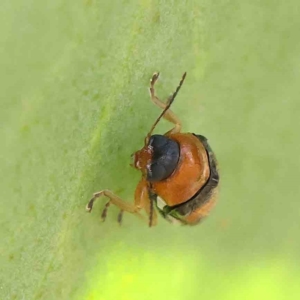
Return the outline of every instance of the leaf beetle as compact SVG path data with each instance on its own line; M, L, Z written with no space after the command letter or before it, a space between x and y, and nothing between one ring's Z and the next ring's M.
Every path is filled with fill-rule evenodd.
M201 135L192 133L181 133L181 121L170 109L170 108L186 77L186 73L184 73L180 82L174 93L169 97L166 103L162 102L156 95L154 87L160 73L154 73L150 81L150 96L153 103L163 110L152 126L144 141L144 146L133 154L133 167L142 172L142 177L136 188L133 204L126 202L109 190L103 190L96 192L86 206L86 211L91 212L95 200L101 196L105 196L109 199L105 206L101 216L104 222L108 208L112 203L119 208L118 223L122 221L123 212L129 212L144 220L147 220L150 227L156 225L157 221L156 209L165 219L171 222L192 225L199 223L208 214L215 204L218 192L219 177L216 158L205 137ZM162 117L174 124L173 128L164 134L152 134ZM140 213L143 209L147 215L147 219Z

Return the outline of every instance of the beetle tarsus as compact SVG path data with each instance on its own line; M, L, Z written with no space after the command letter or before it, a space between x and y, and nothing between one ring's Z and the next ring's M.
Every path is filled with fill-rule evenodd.
M151 87L153 88L153 87L157 80L160 74L159 72L155 72L150 80Z
M118 215L118 223L121 227L122 223L122 222L124 210L120 210L119 214Z
M107 214L107 211L110 205L110 201L108 202L107 202L102 212L101 217L102 221L104 222L106 218Z
M94 199L96 198L93 197L88 203L86 206L86 210L87 212L91 212L93 207Z

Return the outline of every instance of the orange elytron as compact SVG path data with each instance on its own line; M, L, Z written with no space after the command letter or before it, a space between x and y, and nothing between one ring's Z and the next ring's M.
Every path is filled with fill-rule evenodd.
M147 214L150 227L156 225L157 221L157 217L155 207L162 216L169 221L192 225L196 224L208 214L214 205L217 197L219 178L215 156L204 136L191 133L181 133L181 123L179 118L169 109L187 76L185 72L176 90L168 99L166 103L163 102L156 96L154 86L160 74L155 72L150 81L150 93L152 102L164 110L154 123L151 129L145 139L143 148L133 154L134 161L132 166L141 171L142 177L136 188L134 200L133 204L124 201L109 190L101 190L93 195L86 208L89 213L92 210L94 201L101 196L106 196L109 200L106 204L102 214L102 219L105 220L109 205L113 204L121 210L117 220L121 223L124 211L134 214L140 218L145 220L145 218L141 213L143 209ZM174 124L174 128L163 135L152 134L156 126L162 117Z

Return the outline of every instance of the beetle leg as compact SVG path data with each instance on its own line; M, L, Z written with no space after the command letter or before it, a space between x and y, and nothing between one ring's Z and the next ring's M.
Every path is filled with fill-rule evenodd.
M119 197L109 190L104 190L94 193L94 194L92 198L88 203L86 207L87 212L91 212L94 203L96 199L102 196L107 196L105 197L109 198L109 202L106 204L101 216L103 220L105 220L107 212L107 210L110 204L113 204L117 206L121 211L125 211L131 213L144 220L146 219L139 213L140 207L135 204L131 204L124 201ZM122 212L120 216L120 213L118 218L119 222L120 223L121 223L122 217Z
M139 183L136 189L135 194L135 205L141 209L143 208L148 216L149 218L149 227L155 226L157 223L157 217L156 212L154 209L153 204L154 204L152 199L150 199L150 194L148 185L144 178Z
M107 215L107 211L110 205L110 201L108 201L105 206L102 212L101 217L102 220L105 221Z
M167 105L158 98L155 93L155 89L154 86L159 76L159 73L154 73L150 81L150 94L152 102L159 107L163 109L167 106ZM164 115L163 117L170 122L176 125L176 126L167 133L179 133L181 130L181 122L179 118L169 109L168 109Z
M107 211L110 205L113 204L120 208L120 212L118 216L118 223L121 224L123 215L124 212L128 212L133 214L145 221L145 217L141 214L140 215L140 210L144 209L149 218L149 227L156 225L157 221L157 217L156 212L153 207L153 200L150 199L149 188L146 181L143 178L139 183L136 189L135 194L134 204L131 204L122 200L122 199L109 190L103 190L98 192L94 194L91 200L87 203L86 209L89 213L92 211L94 203L96 199L102 196L106 196L109 200L106 204L101 215L102 220L104 221L107 215Z
M120 226L122 223L123 216L124 210L120 210L119 214L118 215L118 222Z

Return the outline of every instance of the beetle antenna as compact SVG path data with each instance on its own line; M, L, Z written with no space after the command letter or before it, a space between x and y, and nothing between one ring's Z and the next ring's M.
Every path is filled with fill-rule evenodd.
M153 203L153 199L150 199L150 204L149 219L149 227L152 227L153 219L153 208L154 210Z
M149 200L150 204L149 202L150 205L149 210L149 227L152 227L153 223L153 218L154 202L154 195L152 191L152 186L151 182L148 182L148 193L150 201Z
M152 126L150 130L145 139L145 145L147 145L149 141L150 137L156 126L167 111L170 107L174 101L184 81L186 76L186 72L185 72L182 77L174 93L169 97L167 101L166 106L155 122Z

